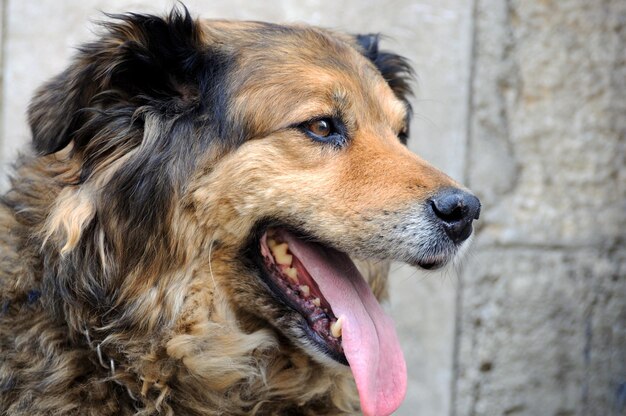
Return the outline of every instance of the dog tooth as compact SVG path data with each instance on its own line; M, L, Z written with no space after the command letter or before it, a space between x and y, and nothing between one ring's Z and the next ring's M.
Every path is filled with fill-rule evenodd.
M330 327L331 333L333 337L338 338L341 336L342 332L343 316L340 316L337 321L333 322Z
M288 246L287 243L278 244L272 248L272 251L277 263L281 265L291 266L292 262L293 256L287 253Z
M285 268L283 271L287 277L288 277L296 283L299 283L297 271L295 268L287 267L289 268Z
M308 285L300 285L299 288L302 294L306 297L308 297L310 294L310 289Z
M277 244L276 240L275 240L272 238L268 238L267 240L268 246L271 248L269 249L273 249Z
M320 307L321 303L321 300L318 298L314 298L312 301L312 302L315 306Z

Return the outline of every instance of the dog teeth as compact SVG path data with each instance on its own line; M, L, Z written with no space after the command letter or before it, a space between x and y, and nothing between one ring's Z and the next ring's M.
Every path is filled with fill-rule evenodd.
M337 321L333 322L330 327L331 335L336 338L339 338L342 334L342 332L343 316L340 316Z
M284 274L290 279L296 283L298 283L299 282L297 270L294 268L288 267L283 270Z
M268 238L267 241L268 246L272 249L278 244L273 238Z
M287 266L291 266L293 258L293 256L287 253L288 246L287 243L280 243L282 244L277 244L271 249L275 259L278 264Z
M312 302L315 306L320 307L321 303L321 300L318 298L314 298L312 301Z
M299 286L299 289L304 296L307 297L310 295L310 289L308 285L303 285Z

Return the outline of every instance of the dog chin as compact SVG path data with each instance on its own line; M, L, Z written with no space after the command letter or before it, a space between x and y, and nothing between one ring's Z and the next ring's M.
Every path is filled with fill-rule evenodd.
M455 267L462 263L469 250L473 240L474 236L473 234L460 244L448 243L448 248L439 253L426 255L416 260L407 262L411 265L425 271L430 272L436 271L441 272L453 267Z

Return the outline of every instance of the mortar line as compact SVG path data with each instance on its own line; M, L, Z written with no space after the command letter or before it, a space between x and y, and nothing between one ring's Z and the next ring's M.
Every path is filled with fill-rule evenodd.
M624 247L624 241L619 239L603 245L585 244L570 244L572 245L553 243L555 244L535 243L531 242L511 243L484 243L479 246L475 244L474 249L493 250L503 250L507 251L514 250L523 250L549 252L576 252L582 250L590 250L601 251L607 254L617 251Z
M467 80L468 84L466 105L465 134L465 141L463 175L463 180L471 189L469 164L472 142L472 120L474 115L473 106L476 51L477 35L477 16L478 0L472 0L470 5L471 9L469 27L470 40L469 61L469 72ZM464 269L460 269L455 303L455 320L453 342L452 373L450 391L450 408L449 412L450 416L457 416L458 388L458 379L460 372L460 350L462 327L463 305L463 297L465 285L465 276Z

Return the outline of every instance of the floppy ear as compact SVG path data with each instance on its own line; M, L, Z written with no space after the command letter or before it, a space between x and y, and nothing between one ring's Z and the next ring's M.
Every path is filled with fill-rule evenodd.
M78 147L86 145L74 135L88 120L90 111L103 109L112 103L129 103L141 105L142 101L194 95L193 88L199 88L198 74L206 55L203 51L199 27L184 7L183 12L174 9L167 18L139 14L107 15L114 21L101 24L109 32L99 40L81 47L71 66L39 89L29 107L28 116L35 150L41 154L53 153L65 147L73 140Z
M355 37L362 50L362 54L373 62L398 98L406 102L412 93L410 82L414 76L414 72L407 59L397 54L387 51L380 51L378 46L380 38L380 34L360 34Z
M34 149L40 154L48 154L53 153L63 148L69 143L71 134L79 123L80 116L76 112L88 103L95 93L96 89L93 80L93 68L76 63L65 71L48 82L38 89L28 109L28 120L30 125Z
M412 94L411 82L414 78L414 72L407 59L399 55L392 52L379 50L379 46L380 34L360 34L355 36L357 43L361 48L361 53L373 62L389 85L397 97L405 103L407 110L407 130L412 113L412 110L409 98ZM402 134L401 140L406 143L408 131Z

